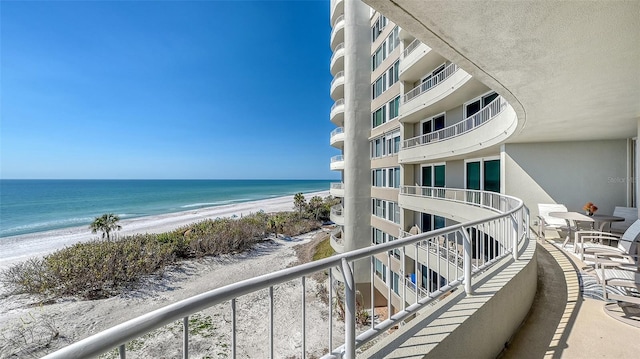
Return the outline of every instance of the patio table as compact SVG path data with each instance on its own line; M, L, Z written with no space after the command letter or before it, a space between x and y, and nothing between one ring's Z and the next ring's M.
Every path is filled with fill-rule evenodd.
M565 247L567 242L569 241L573 234L573 227L571 222L584 222L591 223L592 229L593 229L596 222L601 224L600 225L598 230L602 232L606 224L613 222L624 221L625 219L621 217L610 215L594 214L590 216L577 212L550 212L549 215L553 217L564 219L567 221L568 227L568 234L564 241L562 245L563 249ZM577 231L577 223L575 227ZM575 242L574 247L575 249Z

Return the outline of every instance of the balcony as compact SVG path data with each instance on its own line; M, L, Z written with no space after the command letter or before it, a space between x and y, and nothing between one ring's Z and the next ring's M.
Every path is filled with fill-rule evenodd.
M336 20L333 25L330 38L330 43L331 49L335 50L338 45L339 44L344 42L344 34L345 22L344 15L340 15Z
M330 195L334 196L335 197L340 197L340 198L344 197L344 183L342 182L337 182L335 183L331 183L330 186Z
M336 19L340 16L344 14L344 0L331 0L330 5L330 23L333 24L335 23Z
M344 164L344 159L343 155L336 155L338 156L333 156L331 159L330 169L336 171L340 170L344 170L345 162Z
M344 146L344 142L345 136L343 127L338 127L331 132L330 137L330 145L337 148L342 149Z
M431 49L430 47L416 39L411 44L406 47L401 56L399 71L399 79L402 81L411 82L415 82L419 80L427 74L431 70L442 64L446 61L443 57Z
M338 99L331 108L330 113L330 121L336 125L341 127L344 123L344 114L345 110L344 99Z
M330 95L332 99L337 100L341 98L344 98L344 86L345 80L344 73L343 71L339 71L339 72L335 74L334 78L331 83L330 88Z
M339 204L332 207L330 213L330 220L336 224L342 226L344 225L344 221L343 210L342 204Z
M332 248L338 253L343 253L344 251L343 233L341 227L339 227L335 229L330 233L330 243Z
M479 96L486 91L486 87L463 70L459 68L454 64L450 64L441 72L412 89L405 94L403 96L399 111L399 120L404 123L416 123L426 118L459 106L466 101L472 98Z
M330 72L335 76L339 72L344 71L344 56L345 52L344 47L344 43L341 43L335 48L330 61Z
M437 131L408 139L403 141L398 158L399 163L405 164L422 162L437 159L441 160L466 154L496 145L502 142L514 132L517 125L517 117L513 109L502 96L498 97L474 115L468 117L462 121Z

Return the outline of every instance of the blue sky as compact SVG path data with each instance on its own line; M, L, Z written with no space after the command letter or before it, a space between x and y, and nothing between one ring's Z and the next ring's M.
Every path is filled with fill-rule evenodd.
M339 152L329 146L329 134L333 128L328 115L333 102L330 97L329 0L321 1L56 1L1 2L0 7L0 106L0 178L141 178L191 178L328 179L339 177L329 169L330 157Z

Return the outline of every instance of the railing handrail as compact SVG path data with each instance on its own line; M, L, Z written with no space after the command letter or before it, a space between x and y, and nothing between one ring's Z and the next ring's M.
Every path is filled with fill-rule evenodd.
M417 97L422 94L432 89L452 75L459 69L455 63L451 63L435 76L432 77L428 80L420 84L403 95L403 103L406 103Z
M268 288L321 271L336 267L341 268L343 274L350 270L348 263L392 250L418 244L423 241L459 232L469 242L466 229L501 219L512 221L518 228L515 244L519 243L526 235L522 227L528 224L528 218L522 217L528 213L522 200L510 196L492 193L515 205L507 211L483 219L471 221L408 237L335 255L331 257L266 274L217 288L166 306L120 324L70 345L46 356L43 358L66 358L93 357L119 347L124 351L124 344L151 331L180 319L187 324L189 315L223 302L232 301L232 309L237 297ZM429 297L416 302L402 310L383 322L359 335L353 340L334 350L330 349L331 353L346 352L347 357L353 357L356 343L361 345L431 303L443 294L465 281L465 290L470 289L472 275L484 270L506 256L506 253L479 267L472 274L470 264L470 243L465 254L465 266L464 277L453 281L433 292L429 293ZM355 319L348 317L344 320L346 326L355 327ZM512 252L517 256L517 244Z
M344 105L344 99L337 99L339 100L335 101L334 106L333 104L330 111L332 112L336 107L340 105Z
M339 44L338 44L334 50L330 60L330 63L333 63L334 60L337 55L338 51L344 49L344 42Z
M343 161L344 160L344 156L342 155L337 155L332 157L331 156L331 161L332 163L335 162Z
M344 76L344 71L339 71L334 77L331 82L330 87L334 87L333 86L336 81Z
M330 184L330 188L337 189L343 189L344 187L344 183L342 182L333 182Z
M344 14L339 16L338 16L334 22L332 26L334 28L335 28L336 24L341 21L344 20Z
M335 215L341 216L343 211L343 207L342 204L338 204L331 207L331 213Z
M405 58L407 56L417 48L422 42L418 39L416 38L407 46L403 52L402 57L403 58Z
M337 127L331 132L330 137L334 137L334 136L339 134L344 133L344 127Z
M424 145L434 141L439 141L456 137L471 131L486 123L497 116L506 108L507 102L501 95L496 98L476 113L455 124L451 125L439 130L404 140L402 144L403 149Z

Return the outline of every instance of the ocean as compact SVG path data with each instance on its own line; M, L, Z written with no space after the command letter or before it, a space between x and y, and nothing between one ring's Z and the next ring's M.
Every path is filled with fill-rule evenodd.
M123 219L183 211L187 210L291 195L300 192L306 193L329 190L331 180L325 180L0 180L0 238L57 229L87 225L96 217L106 213L115 213Z

